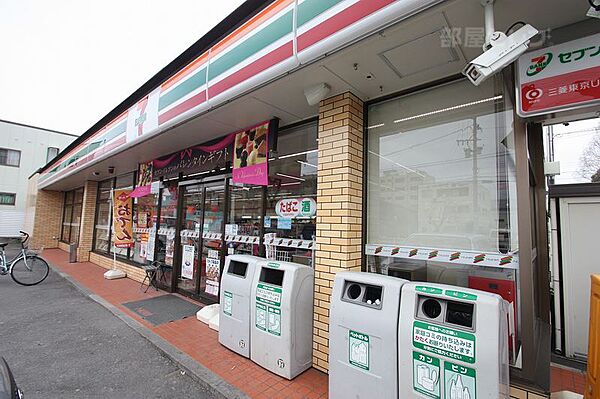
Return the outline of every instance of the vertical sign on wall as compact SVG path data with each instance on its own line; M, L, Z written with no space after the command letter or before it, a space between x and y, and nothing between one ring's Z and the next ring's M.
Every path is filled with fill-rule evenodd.
M238 183L268 186L268 139L270 122L268 121L236 134L234 148L233 182Z
M133 202L131 196L131 190L114 190L113 197L113 243L116 248L131 248L134 246L133 233L133 225L132 208Z

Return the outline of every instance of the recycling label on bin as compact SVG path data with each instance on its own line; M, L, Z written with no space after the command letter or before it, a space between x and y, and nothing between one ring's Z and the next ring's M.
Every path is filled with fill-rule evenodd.
M369 370L370 366L369 336L369 335L358 332L349 329L349 363L357 367L361 368L365 370Z
M266 284L258 283L256 291L256 298L257 302L265 303L266 304L280 307L281 300L282 288L274 287Z
M444 366L444 372L445 392L444 399L476 399L476 372L474 369L445 361Z
M281 308L280 310L282 290L280 287L274 287L266 284L258 283L256 291L256 318L255 323L257 328L274 335L281 336Z
M225 315L232 316L233 296L232 292L224 291L223 311Z
M268 324L267 329L269 333L279 336L281 335L281 309L269 306L268 309Z
M413 347L432 353L468 363L475 363L475 336L469 333L418 321L415 321L413 325Z
M440 368L440 360L434 357L413 351L413 387L414 391L434 399L440 399L440 379L441 375Z

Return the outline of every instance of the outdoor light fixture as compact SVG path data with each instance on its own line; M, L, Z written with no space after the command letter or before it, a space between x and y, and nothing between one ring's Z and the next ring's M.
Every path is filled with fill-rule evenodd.
M293 176L285 174L280 173L276 173L277 176L283 177L295 180L302 181L304 181L307 180L296 176Z
M495 0L480 0L484 10L486 40L483 47L484 53L472 61L464 68L462 72L473 84L477 86L513 62L528 49L530 39L539 33L537 29L528 24L523 24L524 26L508 36L503 32L495 31L493 4Z
M313 106L318 104L320 101L324 100L329 93L332 88L326 83L320 83L320 84L305 89L304 92L306 98L309 105Z

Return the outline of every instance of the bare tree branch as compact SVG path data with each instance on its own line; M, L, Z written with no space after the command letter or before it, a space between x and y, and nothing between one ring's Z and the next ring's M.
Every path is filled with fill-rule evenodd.
M579 175L584 178L591 180L594 175L600 172L600 126L596 129L596 133L590 142L588 146L584 151L580 159L580 166Z

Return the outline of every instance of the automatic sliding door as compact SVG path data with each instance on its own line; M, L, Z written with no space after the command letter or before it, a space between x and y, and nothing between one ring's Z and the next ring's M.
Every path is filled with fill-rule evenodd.
M223 183L218 184L220 185L206 186L204 206L204 213L202 235L202 253L201 257L202 269L200 283L200 293L217 299L219 294L219 287L221 263L221 257L223 245L222 235L225 210L225 189Z
M203 203L203 185L192 185L184 187L183 191L182 208L182 213L180 233L180 263L179 272L177 275L177 289L193 295L197 294L199 266L198 257L200 250L200 228L202 223Z

